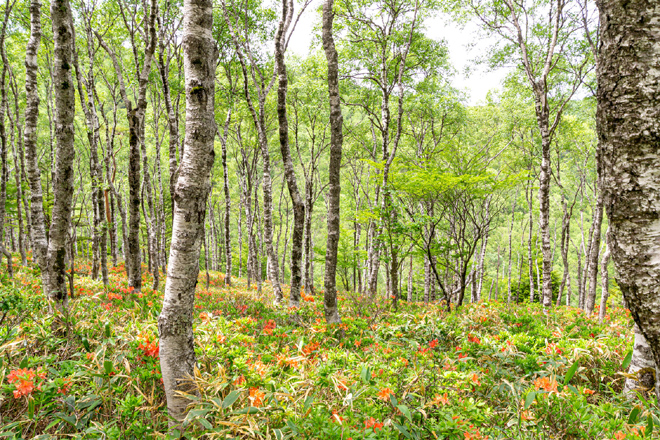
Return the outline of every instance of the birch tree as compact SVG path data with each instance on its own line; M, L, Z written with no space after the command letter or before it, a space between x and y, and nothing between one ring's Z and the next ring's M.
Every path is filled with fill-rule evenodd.
M54 198L47 254L48 284L45 290L50 300L56 303L57 308L67 306L66 266L66 242L71 219L74 175L73 164L75 154L74 141L75 85L72 75L74 44L73 22L69 0L54 0L51 4L51 16L54 42L53 83L55 98L56 149L54 166L53 189Z
M342 126L343 120L339 90L339 71L338 56L333 37L333 21L334 17L333 0L326 0L323 7L322 24L322 42L328 65L328 86L329 96L331 137L330 148L328 205L327 226L327 242L324 283L324 307L326 322L331 323L340 323L341 319L338 312L336 282L337 257L340 229L340 176L343 136Z
M196 363L194 347L192 319L201 247L204 237L204 226L207 202L211 187L210 176L214 161L214 142L216 127L214 116L215 70L218 51L212 35L213 16L211 0L185 0L183 12L183 42L186 101L186 124L183 155L180 166L174 196L175 202L169 264L162 310L158 320L161 367L169 414L174 425L184 419L189 400L178 392L196 393L195 384L189 380L193 376Z
M639 0L624 2L617 0L598 0L601 28L601 42L598 61L598 102L597 119L599 140L602 148L608 217L610 230L608 247L617 273L617 281L641 335L651 348L656 366L660 361L660 322L657 312L660 308L660 243L657 238L660 227L660 191L658 187L658 170L660 166L660 157L657 146L660 135L660 108L657 104L657 91L660 87L660 6L656 3ZM656 382L656 395L659 390Z

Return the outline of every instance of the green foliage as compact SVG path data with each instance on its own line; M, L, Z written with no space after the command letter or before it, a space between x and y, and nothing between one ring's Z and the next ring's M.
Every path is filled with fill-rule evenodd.
M212 271L210 291L198 288L195 315L196 351L199 369L194 376L200 392L187 416L182 434L187 438L268 438L381 439L550 438L568 433L574 438L596 438L601 432L624 433L633 440L643 427L649 434L659 413L649 401L642 407L620 396L622 382L617 373L623 369L632 343L629 312L620 308L611 309L603 326L574 308L561 307L545 314L539 304L476 303L448 313L442 305L403 302L395 314L389 301L348 293L340 297L343 322L339 327L326 325L322 319L322 301L307 294L294 322L288 310L273 307L270 288L260 297L237 278L235 287L224 288L222 275ZM109 290L85 276L76 278L76 294L67 317L69 333L59 336L51 332L52 318L42 313L45 303L33 271L21 268L13 281L4 279L0 296L0 311L33 316L10 332L0 366L1 436L14 439L48 436L72 436L78 438L146 439L163 437L168 430L159 368L156 320L163 294L145 288L140 295L125 287L122 267L112 269ZM32 387L25 395L18 394L21 381L10 380L20 369L33 370ZM82 262L75 272L84 273L90 266Z

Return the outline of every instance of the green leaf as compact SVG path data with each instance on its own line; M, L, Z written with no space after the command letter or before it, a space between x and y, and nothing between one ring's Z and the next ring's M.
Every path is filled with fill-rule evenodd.
M31 421L32 420L34 416L35 404L35 400L33 399L29 399L28 402L28 417Z
M632 360L632 358L633 350L631 349L626 356L623 361L621 366L623 370L627 370Z
M297 425L289 420L288 421L287 419L286 424L292 432L292 433L297 434L301 433Z
M569 384L568 386L569 390L570 390L576 395L580 395L580 394L579 390L572 385Z
M243 408L239 410L232 412L231 415L236 415L255 414L261 412L260 408L255 407L251 406L249 407Z
M365 383L369 383L371 379L371 368L364 366L361 371L360 377L364 384Z
M653 431L654 427L654 423L653 418L651 414L649 414L647 418L647 428L644 434L645 434L646 437L650 437Z
M640 411L640 409L636 407L631 411L628 421L628 424L632 424L636 423L638 415Z
M26 356L21 362L19 366L19 368L23 369L28 367L28 360Z
M113 369L113 365L111 361L107 360L104 360L104 369L106 374L110 374L111 373Z
M225 409L232 406L240 396L241 392L235 390L231 392L230 392L227 396L222 403L222 409Z
M104 333L107 339L108 338L111 336L110 326L110 323L106 322L104 328Z
M408 431L405 426L399 424L393 421L392 423L397 429L397 430L407 438L410 439L412 439L412 437L410 433Z
M564 385L568 385L568 384L576 372L579 367L579 360L578 360L573 363L573 364L568 370L565 377L564 384Z
M526 410L529 408L534 401L537 393L535 391L531 391L531 392L527 394L525 401L524 408Z
M87 338L85 337L82 338L82 343L84 347L87 352L90 352L90 346Z
M404 405L398 405L397 407L408 420L412 422L412 417L410 411L408 407Z
M390 394L390 401L392 405L392 406L397 407L398 403L398 402L394 394Z
M314 396L310 396L312 395L306 397L303 407L303 411L305 411L305 412L310 408L313 403L314 399Z

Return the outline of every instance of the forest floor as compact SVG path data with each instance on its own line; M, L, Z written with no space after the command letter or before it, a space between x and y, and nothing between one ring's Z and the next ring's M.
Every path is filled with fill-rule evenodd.
M194 379L202 393L189 413L186 438L329 439L617 439L657 438L660 422L654 400L625 399L621 394L624 378L619 374L629 363L632 344L631 319L626 309L611 308L603 324L574 308L559 307L546 316L537 304L508 305L496 302L471 303L449 313L440 305L400 302L399 311L391 310L389 301L368 299L347 292L339 297L342 325L330 327L324 324L322 298L307 293L294 321L292 309L274 307L267 283L261 297L241 279L225 288L221 273L211 272L208 290L204 271L199 278L194 320L198 368ZM77 275L67 321L55 330L41 291L38 269L17 266L13 281L2 274L0 292L0 438L150 439L168 437L164 393L159 369L157 323L163 293L146 288L139 295L127 289L124 267L111 268L109 289L85 275ZM81 262L75 273L89 274L90 264ZM145 273L144 284L151 287L151 277Z

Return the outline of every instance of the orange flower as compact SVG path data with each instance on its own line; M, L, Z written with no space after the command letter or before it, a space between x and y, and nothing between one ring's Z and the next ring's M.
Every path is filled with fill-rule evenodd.
M631 431L633 434L641 436L645 436L645 431L646 427L644 426L635 426L637 427L633 427Z
M380 390L378 394L378 399L385 401L389 401L390 399L390 395L393 395L394 393L391 389L387 388L384 388Z
M621 431L618 431L618 432L614 434L616 440L622 440L626 438L626 434Z
M584 394L591 395L595 393L595 391L593 390L591 390L587 388L586 388L583 390Z
M471 377L472 382L477 385L481 385L481 382L479 380L479 376L475 373L473 373Z
M446 392L442 395L436 394L435 397L431 403L432 405L437 406L441 404L445 405L449 403L448 396Z
M265 393L261 391L257 388L256 387L252 387L249 391L249 399L251 403L252 406L257 407L261 407L263 404L263 398L265 397Z
M541 377L536 379L534 383L536 390L542 389L548 392L558 392L557 388L558 384L555 380L548 377Z
M148 357L159 358L159 343L155 341L151 342L149 337L147 336L144 341L144 343L140 342L138 348L143 351L144 355Z
M201 312L199 316L201 321L204 322L208 322L210 321L210 317L208 313L206 312Z
M377 429L381 429L383 427L383 423L377 421L372 417L371 417L363 423L365 423L365 429L373 428L373 432L376 432Z

